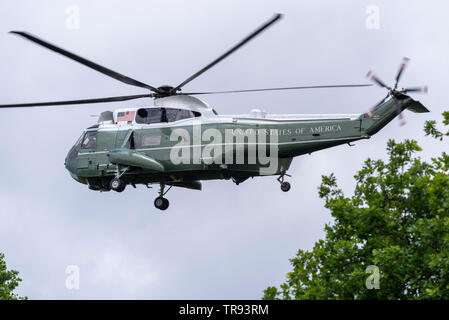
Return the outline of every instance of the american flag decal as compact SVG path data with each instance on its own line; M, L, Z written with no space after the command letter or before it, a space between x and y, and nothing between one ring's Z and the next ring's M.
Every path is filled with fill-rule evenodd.
M366 113L365 114L365 118L371 118L374 114L374 109L370 109L370 111Z
M135 117L135 111L124 111L122 112L118 112L117 117L117 122L124 121L133 121Z

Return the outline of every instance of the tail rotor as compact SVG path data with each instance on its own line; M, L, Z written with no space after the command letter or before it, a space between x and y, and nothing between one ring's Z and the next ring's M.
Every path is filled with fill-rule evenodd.
M410 60L408 57L404 57L401 63L395 78L395 83L393 87L391 87L386 84L371 71L368 72L367 77L368 78L380 87L388 90L387 96L383 99L371 109L368 115L372 115L376 109L386 101L390 95L393 100L396 107L398 117L400 126L402 126L406 124L403 114L401 113L401 109L397 98L410 92L419 93L428 93L428 86L416 87L402 88L401 90L397 90L399 82Z

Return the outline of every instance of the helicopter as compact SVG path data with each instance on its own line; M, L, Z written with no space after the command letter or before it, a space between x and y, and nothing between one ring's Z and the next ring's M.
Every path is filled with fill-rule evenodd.
M180 187L197 190L202 190L201 180L230 179L237 185L251 178L259 176L276 176L282 191L287 192L292 187L285 178L293 158L320 150L344 144L352 146L351 142L369 138L380 130L406 109L417 113L430 112L421 103L408 96L409 92L427 92L427 87L418 87L398 89L398 83L409 60L405 57L397 73L394 86L390 87L371 72L366 75L376 84L388 91L387 95L367 112L355 114L269 114L254 108L249 114L231 115L221 115L205 102L195 97L199 95L305 89L348 88L372 86L372 84L347 84L200 92L182 92L183 87L237 50L279 20L283 15L275 14L274 16L226 52L175 87L167 85L155 87L123 75L54 45L27 32L10 31L19 36L126 84L139 87L151 91L146 94L78 100L0 105L1 108L38 107L117 102L143 98L153 98L154 105L146 107L125 108L100 113L97 123L87 128L68 152L64 165L72 177L92 190L123 192L127 186L145 185L150 189L152 184L159 185L158 195L154 201L156 209L165 210L169 207L169 201L165 196L172 187Z

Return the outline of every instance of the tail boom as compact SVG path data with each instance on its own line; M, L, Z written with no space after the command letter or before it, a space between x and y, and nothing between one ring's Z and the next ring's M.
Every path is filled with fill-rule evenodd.
M389 100L380 105L366 113L362 114L359 118L361 121L361 132L371 136L376 133L384 127L390 122L404 110L407 109L413 112L418 113L425 113L430 111L426 107L419 102L406 95L400 95Z

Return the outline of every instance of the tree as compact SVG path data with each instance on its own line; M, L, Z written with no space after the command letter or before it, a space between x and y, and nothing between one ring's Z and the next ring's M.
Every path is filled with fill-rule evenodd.
M4 254L0 253L0 300L11 300L26 299L26 297L20 297L13 292L18 285L21 280L18 276L18 271L12 270L7 271L6 263L4 259Z
M278 288L269 286L264 292L263 299L449 299L449 155L445 152L427 162L420 159L417 154L421 149L415 140L407 140L401 143L390 140L387 145L388 161L367 159L362 168L354 177L356 182L354 193L351 197L346 197L338 187L335 175L322 176L322 183L319 189L319 196L325 200L325 207L329 209L334 221L325 226L325 240L318 240L311 251L299 250L296 256L290 260L293 270L287 274L285 283ZM449 135L438 130L435 121L428 121L425 125L425 133L440 140ZM443 124L449 126L449 112L445 112Z

